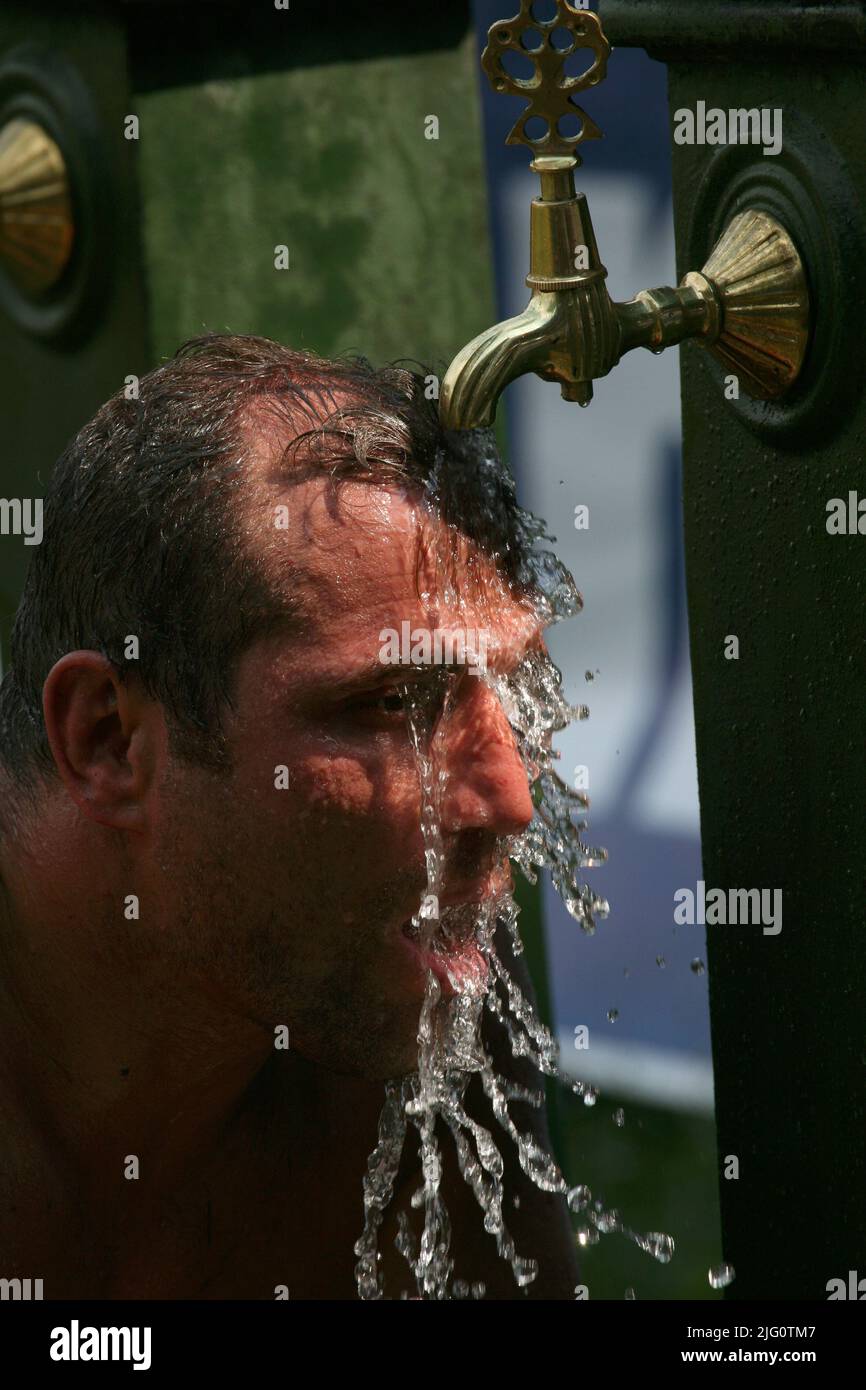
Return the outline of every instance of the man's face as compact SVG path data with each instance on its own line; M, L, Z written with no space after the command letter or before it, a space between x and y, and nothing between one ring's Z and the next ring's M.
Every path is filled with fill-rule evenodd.
M426 630L484 635L488 671L507 675L541 639L536 616L513 597L488 558L465 548L463 582L456 593L436 567L449 545L445 527L404 490L353 482L332 483L319 473L296 483L263 476L250 494L248 527L251 541L263 547L272 572L305 613L301 633L268 638L254 645L240 661L234 711L226 724L234 767L225 777L173 768L171 821L164 829L161 864L181 898L185 947L220 987L231 989L268 1028L287 1023L294 1052L334 1069L378 1079L405 1073L416 1065L418 1019L427 976L423 961L402 930L419 908L427 886L419 772L399 688L406 680L428 687L442 672L434 663L409 673L381 660L383 631ZM440 905L480 901L510 883L499 839L524 830L533 810L525 771L507 721L489 682L464 668L453 675L449 713L437 723L432 748L436 770L444 774L441 819L444 859ZM468 582L482 568L488 582L486 595ZM278 506L288 507L289 527L275 526Z

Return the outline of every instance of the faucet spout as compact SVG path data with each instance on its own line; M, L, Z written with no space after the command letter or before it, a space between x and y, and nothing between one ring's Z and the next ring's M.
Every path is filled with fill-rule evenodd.
M507 384L530 371L551 378L555 371L553 357L568 331L568 320L561 298L554 294L534 294L524 312L484 331L465 346L453 360L442 383L439 410L441 423L445 429L468 429L491 426L494 421L498 399Z
M490 328L467 344L452 361L440 391L440 419L447 429L466 429L493 424L498 396L509 382L528 372L560 382L563 398L586 406L592 398L592 380L607 373L619 359L621 330L605 285L607 271L601 262L585 196L575 193L572 172L576 161L570 157L539 157L531 167L542 176L542 198L532 201L530 225L530 271L525 280L533 295L523 313Z

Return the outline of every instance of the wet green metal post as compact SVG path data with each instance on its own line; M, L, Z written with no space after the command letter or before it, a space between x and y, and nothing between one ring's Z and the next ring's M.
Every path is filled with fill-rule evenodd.
M822 1299L853 1270L866 1275L866 1043L864 1037L866 838L863 694L866 683L866 518L857 529L857 499L866 498L863 335L866 318L866 154L862 134L866 120L866 18L862 4L780 3L776 0L602 0L600 11L612 44L640 46L668 65L671 117L683 108L773 108L783 112L784 148L775 158L752 146L673 145L678 272L698 266L726 221L745 206L759 207L783 219L803 254L817 317L804 375L790 395L773 404L726 398L724 372L705 354L688 344L681 351L685 537L705 886L783 891L782 931L770 935L761 925L707 925L724 1253L736 1272L729 1298ZM843 532L828 529L832 499L844 500L848 524ZM739 659L725 658L731 635L739 639Z

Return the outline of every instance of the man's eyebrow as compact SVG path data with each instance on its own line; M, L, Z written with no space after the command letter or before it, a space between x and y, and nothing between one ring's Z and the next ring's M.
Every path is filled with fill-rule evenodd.
M467 671L476 672L477 666L470 660L459 662L403 663L382 662L378 658L347 671L328 673L326 679L328 686L337 694L366 690L386 684L416 683L420 681L429 681L442 671L455 676ZM533 634L519 653L512 653L512 660L502 663L506 653L494 651L488 655L487 666L494 674L500 665L506 665L506 675L517 669L532 651L539 649L537 642L538 634Z
M351 671L329 677L328 685L337 692L374 688L385 683L398 684L432 679L439 671L457 675L470 668L468 663L430 663L426 664L398 663L385 663L377 660Z

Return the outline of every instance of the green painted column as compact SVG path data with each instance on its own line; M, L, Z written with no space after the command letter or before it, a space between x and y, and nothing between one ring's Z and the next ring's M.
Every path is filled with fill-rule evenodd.
M144 274L138 244L137 174L129 146L122 136L124 117L131 109L127 77L127 51L123 12L115 5L26 4L26 0L7 0L0 11L0 127L19 114L35 115L61 147L73 174L77 226L71 266L55 290L30 302L0 270L0 414L3 426L0 459L0 492L4 498L41 498L52 466L64 446L104 400L122 385L124 373L145 373L150 365ZM0 535L0 632L4 661L8 660L8 634L30 552L18 535Z
M767 108L783 112L783 151L775 158L752 146L673 145L678 273L698 268L733 213L751 206L773 213L789 228L804 258L817 320L802 381L778 405L726 399L723 370L692 343L681 348L685 536L704 870L707 889L758 888L783 892L782 930L772 935L756 924L707 926L724 1253L737 1272L729 1298L826 1299L829 1280L866 1272L866 1045L863 1022L866 987L866 840L863 696L866 685L866 535L827 533L828 501L866 495L863 331L866 312L864 6L718 0L602 0L601 13L612 43L641 46L668 64L670 110ZM739 639L739 659L724 657L730 635Z

